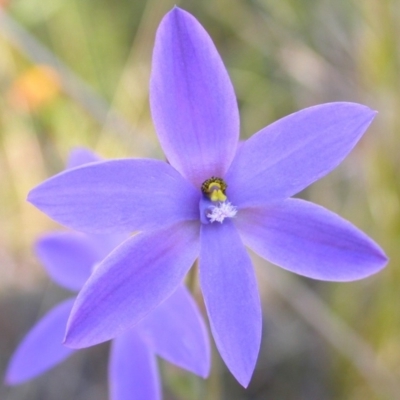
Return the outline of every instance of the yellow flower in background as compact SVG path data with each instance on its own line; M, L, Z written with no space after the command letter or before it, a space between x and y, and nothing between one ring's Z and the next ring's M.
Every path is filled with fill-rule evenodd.
M10 88L8 95L11 102L16 108L26 110L36 110L51 101L59 94L61 86L59 77L55 70L48 66L40 65L35 65L22 73L13 83Z
M9 5L10 1L8 0L0 0L0 9L5 8Z

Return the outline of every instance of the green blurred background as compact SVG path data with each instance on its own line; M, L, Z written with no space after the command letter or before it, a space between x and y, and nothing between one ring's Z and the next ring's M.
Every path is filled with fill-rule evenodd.
M89 146L104 157L162 157L151 120L148 102L148 84L155 31L163 15L175 4L193 13L211 35L228 69L236 90L242 118L241 132L243 139L282 116L308 106L329 101L357 101L378 110L379 114L358 146L340 167L299 195L339 213L372 236L387 252L391 260L385 271L359 282L339 283L317 282L294 276L254 256L263 303L264 321L263 342L256 370L249 388L245 390L238 385L215 353L211 377L206 382L161 361L165 399L200 399L355 400L400 399L400 245L399 195L400 141L400 2L395 0L216 0L190 1L148 0L0 0L0 138L0 374L4 373L10 355L30 327L54 304L69 295L49 281L31 249L38 234L60 228L25 201L27 192L44 179L62 169L69 152L75 146ZM15 388L0 387L0 400L102 400L108 398L106 378L108 345L104 344L78 353L40 378ZM38 43L49 50L51 55L44 53ZM52 64L51 69L37 65Z

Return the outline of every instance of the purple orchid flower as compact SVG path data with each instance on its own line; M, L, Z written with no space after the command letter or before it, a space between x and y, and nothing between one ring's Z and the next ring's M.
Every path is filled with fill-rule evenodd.
M175 364L203 377L208 375L210 360L210 348L206 329L201 316L194 301L184 286L180 285L170 297L146 316L135 328L127 331L115 339L112 344L109 369L110 398L114 400L153 400L161 399L161 387L155 356L158 355ZM86 235L74 232L59 232L46 235L36 242L36 252L52 279L65 288L75 291L80 289L102 259L121 242L121 235ZM66 324L75 299L70 298L57 305L40 320L26 336L12 357L6 375L6 383L13 385L22 383L41 374L62 361L75 351L62 345ZM96 156L87 150L79 149L71 154L68 166L72 167L99 160Z
M55 220L74 229L97 233L133 231L143 231L125 242L103 261L79 294L68 324L66 343L73 347L85 347L113 338L136 324L175 290L198 257L200 282L215 342L227 366L242 385L247 386L255 366L261 339L261 310L257 285L251 261L246 251L247 246L266 259L290 271L316 279L335 281L349 281L366 277L382 269L388 260L380 247L353 225L320 206L298 199L289 198L333 170L354 147L374 118L375 112L365 106L352 103L332 103L311 107L290 115L263 129L239 146L239 113L233 88L223 63L209 36L193 16L175 7L161 22L156 38L150 88L151 109L159 140L169 163L147 159L125 159L94 164L57 175L31 191L28 200Z

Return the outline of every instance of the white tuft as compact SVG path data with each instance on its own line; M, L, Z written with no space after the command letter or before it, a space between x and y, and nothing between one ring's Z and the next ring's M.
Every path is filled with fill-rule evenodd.
M221 223L223 222L225 218L230 218L234 217L237 213L237 209L229 202L220 202L218 205L211 208L209 213L207 213L207 217L209 218L210 222L214 222L216 221Z

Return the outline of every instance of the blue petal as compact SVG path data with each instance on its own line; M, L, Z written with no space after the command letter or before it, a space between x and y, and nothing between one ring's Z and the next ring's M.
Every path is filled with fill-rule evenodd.
M98 267L91 276L79 294L69 320L66 344L72 347L87 347L114 338L135 325L176 290L198 255L199 251L199 223L187 222L173 225L157 231L139 234L129 239L111 253Z
M150 351L146 344L135 331L128 331L113 341L111 351L109 366L109 374L110 400L161 400L161 387L159 374L154 353Z
M167 360L181 367L189 370L205 378L208 375L210 366L210 346L206 328L201 315L194 300L184 286L181 286L167 299L138 324L136 329L140 331L145 339L156 353Z
M56 221L70 228L90 233L123 233L138 230L156 229L180 221L198 219L199 214L198 207L200 193L173 168L169 164L160 161L144 159L123 159L94 163L63 172L46 181L31 191L28 197L29 201Z
M67 319L72 307L74 299L68 299L55 307L42 318L25 337L13 355L7 370L5 380L7 384L14 385L22 383L43 373L63 360L73 353L73 350L62 345Z
M95 264L100 262L105 256L93 240L89 237L79 233L71 232L59 232L45 235L37 241L35 246L36 254L43 264L51 278L60 285L68 289L79 291L89 277Z
M304 109L283 118L264 128L241 145L225 178L228 185L227 193L230 201L237 207L261 206L285 199L299 192L334 169L350 152L362 136L377 113L363 105L352 103L328 103Z
M168 162L199 189L204 181L212 176L223 176L232 161L239 138L239 114L234 89L221 59L209 35L194 17L176 7L165 16L158 29L154 48L150 89L150 98L152 114L157 133Z
M96 154L90 150L86 148L82 147L79 147L72 150L69 155L67 163L67 169L75 168L89 163L101 161L103 159Z
M216 222L201 227L200 278L201 285L213 335L218 349L227 366L242 386L247 387L252 375L260 348L262 320L260 302L256 281L251 261L234 226L228 219L221 224Z
M242 210L237 214L236 224L245 243L254 251L269 261L295 273L316 279L334 281L349 281L364 278L381 270L387 264L387 259L381 248L365 234L347 221L320 206L298 199L290 199L273 206Z

